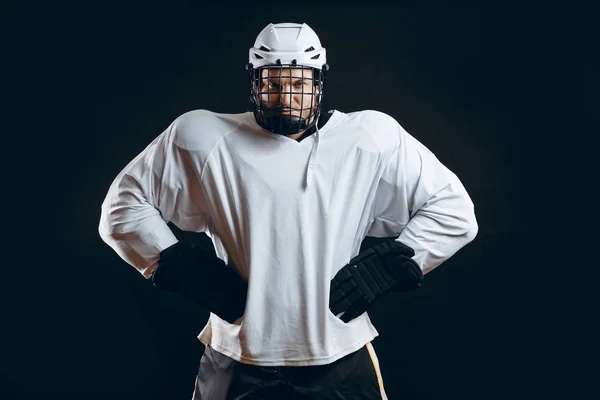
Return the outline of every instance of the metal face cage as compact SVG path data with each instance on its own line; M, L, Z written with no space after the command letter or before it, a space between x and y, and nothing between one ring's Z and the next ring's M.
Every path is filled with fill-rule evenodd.
M249 76L250 100L256 122L262 127L276 134L287 135L295 134L308 129L316 124L320 115L324 80L324 71L327 67L323 69L292 64L284 64L270 65L253 68L251 63L246 66Z

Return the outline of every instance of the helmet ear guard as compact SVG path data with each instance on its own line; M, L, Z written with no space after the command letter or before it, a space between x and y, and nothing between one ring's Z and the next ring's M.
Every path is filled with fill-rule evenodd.
M325 63L324 63L321 69L322 80L324 81L327 78L330 68L329 64Z

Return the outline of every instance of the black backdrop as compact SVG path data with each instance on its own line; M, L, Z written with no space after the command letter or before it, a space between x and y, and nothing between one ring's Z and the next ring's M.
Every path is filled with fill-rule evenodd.
M2 340L2 386L7 398L116 399L189 399L202 347L195 337L205 323L208 314L177 297L157 294L142 276L118 258L98 237L97 227L101 203L111 181L121 169L177 116L197 107L222 112L247 111L247 86L244 68L248 50L258 32L269 22L307 22L319 35L327 50L331 73L324 96L325 106L347 112L372 108L392 115L461 178L475 203L480 228L478 238L429 275L422 289L384 304L371 314L380 335L374 342L390 399L498 398L532 377L522 366L526 357L521 338L524 320L522 288L504 252L528 226L520 211L521 145L536 105L532 100L537 88L531 79L536 50L528 36L536 22L518 9L505 6L455 7L443 3L421 2L321 5L299 2L192 5L112 4L101 2L69 6L9 7L5 13L11 70L4 76L14 110L7 120L6 155L5 220L13 240L5 251L6 260L18 254L5 270L3 297L6 340ZM22 154L18 162L10 160L11 153Z

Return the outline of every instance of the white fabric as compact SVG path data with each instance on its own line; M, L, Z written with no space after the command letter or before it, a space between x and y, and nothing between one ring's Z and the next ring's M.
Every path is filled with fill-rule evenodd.
M258 126L250 112L241 114L219 114L204 110L195 110L180 116L116 177L103 203L99 230L101 237L126 261L148 278L156 266L160 251L177 241L165 223L171 221L185 231L205 231L213 239L218 256L227 262L231 258L239 273L250 283L244 317L231 324L212 314L199 339L219 352L244 363L260 365L318 365L330 363L362 347L378 335L367 313L346 324L328 310L330 279L358 252L364 236L399 236L399 240L415 249L415 259L425 272L432 270L474 238L477 228L473 205L460 180L390 116L376 111L362 111L348 114L336 111L318 133L299 142L285 136L272 134Z

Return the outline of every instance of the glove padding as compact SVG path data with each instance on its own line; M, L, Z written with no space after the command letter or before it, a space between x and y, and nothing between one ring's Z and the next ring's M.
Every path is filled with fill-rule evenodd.
M345 323L359 316L377 304L388 295L393 292L405 292L417 289L421 286L423 278L422 270L412 258L415 254L413 249L408 246L394 240L388 240L367 249L354 258L334 276L331 282L330 295L330 310L335 315L344 314L340 317Z
M247 291L247 282L234 270L217 257L211 242L207 235L208 245L202 245L179 242L162 251L160 257L157 269L153 272L151 279L155 287L162 290L180 293L186 298L202 306L222 319L232 323L244 314Z

